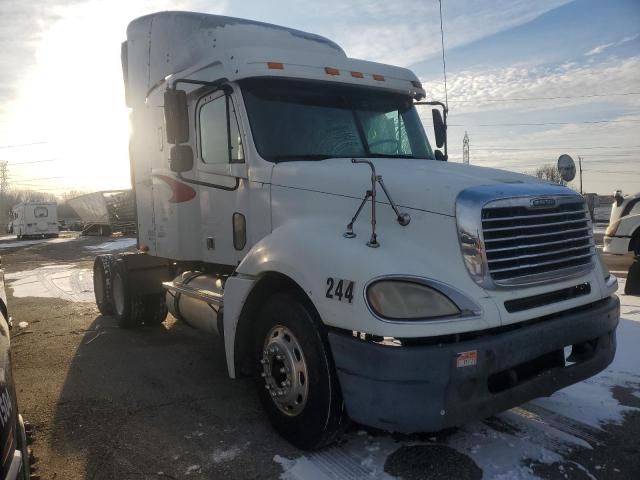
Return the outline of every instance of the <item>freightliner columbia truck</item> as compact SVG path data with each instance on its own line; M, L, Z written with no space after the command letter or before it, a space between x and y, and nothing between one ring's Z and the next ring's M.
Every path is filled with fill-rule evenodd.
M592 376L613 361L619 310L616 280L602 264L593 245L591 222L582 197L571 189L514 173L446 161L446 108L437 102L424 102L426 93L417 77L407 69L349 58L337 43L317 35L248 20L186 12L163 12L136 19L129 25L122 51L126 101L131 110L130 160L137 215L138 254L98 255L93 271L98 309L114 316L123 328L163 323L168 313L196 328L223 336L229 377L254 376L262 405L276 430L299 448L316 449L337 439L348 420L394 432L436 431L499 412ZM435 144L426 137L416 104L432 104Z

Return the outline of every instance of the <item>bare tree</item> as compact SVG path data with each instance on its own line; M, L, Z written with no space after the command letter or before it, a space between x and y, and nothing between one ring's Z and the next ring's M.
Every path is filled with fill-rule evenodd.
M567 185L567 182L562 179L560 173L556 165L551 164L547 164L540 167L535 171L534 175L539 178L545 180L563 185Z

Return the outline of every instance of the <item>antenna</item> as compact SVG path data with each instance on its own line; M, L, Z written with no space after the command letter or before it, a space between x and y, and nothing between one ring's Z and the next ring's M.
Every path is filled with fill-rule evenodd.
M465 134L463 138L463 163L465 164L469 164L469 137L467 132L465 130Z
M448 110L448 97L447 88L446 65L445 56L444 37L443 28L442 5L442 0L439 0L440 25L441 29L441 41L442 49L443 71L444 82L445 94L445 104Z

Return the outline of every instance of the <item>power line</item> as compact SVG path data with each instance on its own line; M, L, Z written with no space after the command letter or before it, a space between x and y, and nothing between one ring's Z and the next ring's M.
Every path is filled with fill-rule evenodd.
M46 144L50 143L45 141L41 141L39 142L33 142L21 144L0 145L0 149L17 148L26 147L36 145Z
M603 120L591 121L569 122L551 122L529 123L503 123L481 124L468 123L462 124L448 124L448 126L463 127L471 126L478 127L514 126L562 126L580 124L607 124L612 123L635 122L640 122L640 119L629 119L627 120Z
M617 145L615 146L591 146L553 147L541 147L519 148L493 147L492 146L481 146L483 145L474 147L483 150L489 150L512 151L546 150L582 150L605 149L640 149L640 145L624 146Z
M53 159L48 159L32 161L20 162L13 162L9 161L9 165L12 166L16 166L30 164L40 163L56 161L62 160L59 158L51 158Z
M22 179L18 181L13 181L10 183L14 184L29 183L27 182L39 181L66 178L62 176L56 176L54 177L44 177L38 178Z
M452 102L457 103L472 103L495 102L527 101L551 100L566 99L594 98L599 97L625 96L640 95L640 92L623 92L621 93L597 94L566 96L542 97L527 97L513 98L491 99L461 100L452 99Z

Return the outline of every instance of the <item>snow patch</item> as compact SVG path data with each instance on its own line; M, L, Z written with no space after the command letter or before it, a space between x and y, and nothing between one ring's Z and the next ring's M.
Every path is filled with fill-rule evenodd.
M43 239L23 240L19 240L6 242L4 241L0 241L0 249L17 248L31 246L41 244L52 244L68 242L76 239L76 237L61 237L59 238Z
M93 272L88 269L80 269L71 264L52 265L48 264L35 269L5 274L9 286L13 291L13 296L21 298L27 297L58 298L74 302L85 302L90 303L94 302L93 285Z
M27 328L29 324L29 323L25 321L22 321L18 323L18 327L22 329Z
M233 446L229 448L225 449L217 449L211 454L210 458L213 463L224 463L232 461L236 458L245 450L249 443L245 444L247 445L241 446Z
M110 241L97 245L87 246L83 247L88 250L99 252L105 252L125 250L130 248L136 245L136 238L121 238L114 240Z

